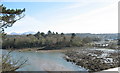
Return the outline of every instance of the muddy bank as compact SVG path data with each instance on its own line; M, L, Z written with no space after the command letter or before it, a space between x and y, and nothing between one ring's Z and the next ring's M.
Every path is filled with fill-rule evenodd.
M12 49L6 49L8 50L12 51L10 50L14 51L23 52L31 52L29 51L34 52L66 52L68 50L72 50L74 48L75 49L80 48L82 47L66 47L59 49L53 49L55 48L51 49L42 49L45 47L40 47L36 48L26 48L16 49L10 48ZM87 47L83 47L81 48L85 48Z
M119 67L120 67L119 60L120 56L118 55L120 55L120 51L116 50L111 50L107 49L109 50L97 49L74 49L69 51L68 51L64 54L66 55L65 58L66 60L74 63L77 65L85 68L88 69L89 72L96 72L112 68Z
M25 52L64 52L68 49L57 49L49 50L45 50L41 48L24 48L22 49L9 49L7 50L12 51Z

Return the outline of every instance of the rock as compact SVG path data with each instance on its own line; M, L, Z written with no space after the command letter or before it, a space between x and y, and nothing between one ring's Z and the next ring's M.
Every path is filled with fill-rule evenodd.
M102 51L94 50L90 51L92 50L78 50L80 51L75 52L77 51L70 51L66 53L67 57L66 55L66 60L69 61L70 61L76 64L77 65L78 65L87 69L89 69L89 71L95 72L107 69L116 67L120 66L119 61L119 57L115 57L118 56L118 53L114 52L112 53L108 53L110 54L104 57L98 57L102 55L101 54L105 53ZM107 58L112 58L113 60L113 62L110 62L112 61ZM108 62L105 62L106 61Z

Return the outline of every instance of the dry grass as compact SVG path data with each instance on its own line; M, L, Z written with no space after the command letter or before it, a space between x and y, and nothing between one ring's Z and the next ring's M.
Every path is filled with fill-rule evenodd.
M24 66L27 61L28 60L21 61L21 57L20 59L16 61L12 59L11 58L11 54L10 56L11 51L6 54L3 54L2 57L2 72L9 71L14 71Z

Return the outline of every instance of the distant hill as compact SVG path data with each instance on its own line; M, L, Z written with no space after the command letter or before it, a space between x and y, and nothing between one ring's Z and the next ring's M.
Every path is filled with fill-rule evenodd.
M21 33L24 35L29 34L35 34L37 32L30 31L28 32Z
M76 33L76 36L78 36L82 38L87 37L98 37L104 39L104 40L109 39L117 39L118 37L118 33L111 33L99 34L86 33ZM65 34L67 35L71 35L71 33L67 33L69 34Z
M22 35L19 33L13 32L11 33L9 34L11 35Z
M11 35L24 35L31 34L35 34L37 32L28 31L30 32L19 33L13 32L9 34Z

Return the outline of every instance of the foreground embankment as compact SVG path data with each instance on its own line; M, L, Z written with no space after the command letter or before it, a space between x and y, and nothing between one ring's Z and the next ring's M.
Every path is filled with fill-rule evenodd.
M120 67L119 60L120 58L119 53L120 55L119 51L120 52L119 50L105 49L72 49L74 50L70 50L65 53L66 54L65 59L68 61L75 63L77 65L85 68L88 69L89 72L97 72L108 69L118 67Z

